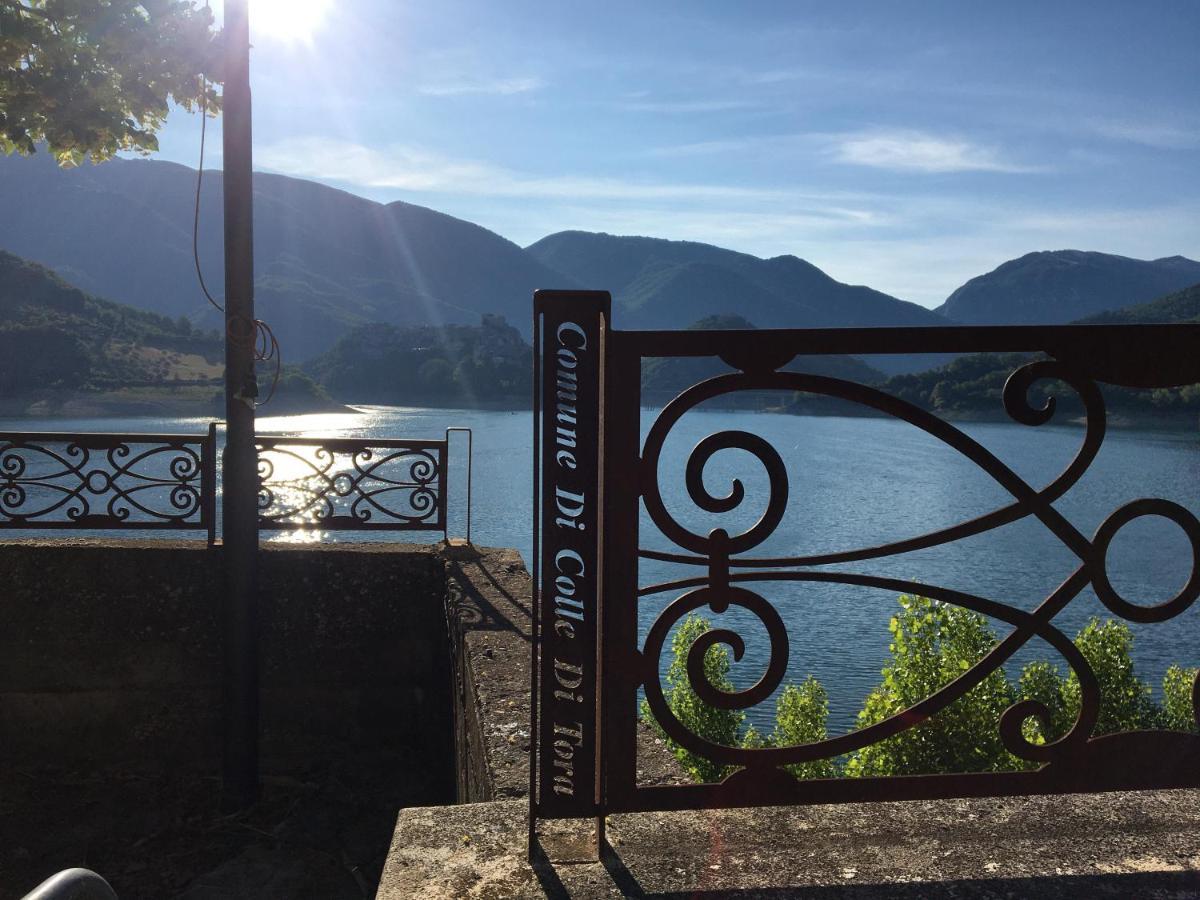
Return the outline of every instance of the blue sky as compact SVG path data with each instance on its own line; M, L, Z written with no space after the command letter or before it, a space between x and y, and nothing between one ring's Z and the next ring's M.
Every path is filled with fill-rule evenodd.
M252 61L256 168L311 178L381 201L406 200L473 221L523 245L567 228L704 241L767 257L792 252L842 279L933 307L966 279L1030 250L1077 247L1146 258L1180 254L1200 259L1200 2L1134 2L624 3L334 1L309 41L282 41L261 6ZM162 157L195 166L199 120L177 111L161 136ZM219 127L210 130L210 158L219 166Z

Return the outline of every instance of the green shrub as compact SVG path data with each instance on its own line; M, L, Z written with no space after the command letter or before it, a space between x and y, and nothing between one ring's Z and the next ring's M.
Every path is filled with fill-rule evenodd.
M828 697L823 685L811 674L799 685L788 684L776 701L776 726L769 742L775 746L791 746L818 742L827 739ZM837 774L835 762L832 758L785 766L786 770L798 778L830 778Z
M997 726L1002 712L1015 701L1015 693L1002 668L995 670L970 691L920 725L853 753L845 770L853 776L900 775L971 771L1005 771L1021 768L1023 764L1004 749ZM869 694L857 719L860 728L880 722L927 698L981 660L997 641L983 616L961 608L920 597L900 596L901 612L890 621L892 661L883 670L883 682Z
M1093 618L1077 635L1074 642L1092 669L1098 681L1101 699L1098 720L1093 732L1095 736L1125 731L1158 727L1161 722L1161 711L1151 698L1151 686L1137 679L1131 655L1133 636L1128 624L1111 620L1102 623ZM1072 670L1068 675L1062 689L1064 702L1073 721L1080 707L1081 693L1078 679Z
M673 714L689 731L714 743L726 746L738 746L739 734L746 715L740 711L715 709L703 703L693 690L688 680L686 665L688 651L696 639L711 628L708 621L694 614L688 616L678 627L672 640L672 660L666 674L665 699ZM677 760L694 779L701 782L718 781L726 775L729 767L711 761L680 746L661 731L644 700L641 715L657 727ZM713 646L705 653L703 669L706 679L714 688L725 691L734 690L728 676L730 666L728 651L722 646Z
M1031 699L1043 704L1050 713L1045 727L1037 717L1031 717L1023 723L1023 733L1026 739L1035 744L1042 744L1059 739L1069 730L1078 710L1071 708L1064 698L1064 680L1058 667L1046 661L1036 661L1025 666L1019 680L1017 692L1021 699Z
M1163 709L1163 727L1173 730L1192 732L1198 732L1196 713L1193 707L1192 696L1193 686L1199 670L1195 668L1186 669L1174 664L1167 671L1163 681L1164 704Z
M826 778L838 775L872 776L962 772L1012 771L1039 765L1016 758L1002 746L998 725L1003 712L1019 699L1034 699L1045 705L1049 714L1045 725L1032 717L1023 724L1025 737L1036 744L1056 740L1067 732L1078 715L1081 693L1077 677L1046 661L1026 664L1015 689L1002 668L988 674L975 688L918 726L853 753L843 764L827 759L785 767L796 778ZM979 662L997 641L983 616L962 608L921 597L900 596L900 612L889 622L891 662L882 670L883 681L867 696L857 721L860 728L880 722L925 699ZM827 739L828 695L819 681L811 675L798 685L787 685L777 699L775 729L767 736L746 723L742 711L714 709L703 704L687 682L686 656L693 642L711 626L702 616L690 615L681 623L672 641L673 658L666 676L666 699L675 716L692 732L720 745L753 748L795 746ZM1093 619L1079 632L1074 642L1097 677L1102 698L1094 735L1158 727L1197 732L1191 692L1198 670L1172 666L1163 680L1163 707L1151 700L1151 687L1137 678L1131 656L1134 636L1126 623ZM691 753L667 738L671 751L696 781L716 781L728 774L729 769ZM731 691L729 652L716 645L705 654L704 669L708 681L717 689ZM642 716L654 721L643 702Z

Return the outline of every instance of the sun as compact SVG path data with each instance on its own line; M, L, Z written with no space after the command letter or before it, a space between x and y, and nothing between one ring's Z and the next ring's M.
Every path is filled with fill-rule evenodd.
M315 32L320 28L332 8L333 0L248 0L251 27L256 38L262 40L270 39L288 43L312 43Z

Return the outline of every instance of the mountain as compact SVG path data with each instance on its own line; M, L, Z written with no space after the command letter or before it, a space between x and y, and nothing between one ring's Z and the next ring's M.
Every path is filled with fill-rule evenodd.
M1182 322L1200 322L1200 283L1150 302L1102 313L1082 320L1080 324L1144 324Z
M165 383L220 383L223 344L218 334L197 332L186 319L175 320L94 297L68 284L50 270L0 250L0 392L7 393L44 388L96 389Z
M1072 250L1033 252L1003 264L991 272L971 279L952 293L936 312L964 324L1062 324L1129 305L1143 303L1200 282L1200 262L1177 256L1148 261L1101 253Z
M287 361L303 360L331 347L338 337L357 325L378 322L400 325L479 322L483 313L499 313L527 332L534 289L575 287L570 279L545 267L513 243L481 227L423 207L399 202L384 205L309 181L259 173L255 177L255 221L256 309L275 329ZM198 287L191 248L197 172L169 162L124 159L62 171L46 153L40 152L29 158L0 156L0 196L5 197L5 214L0 219L0 247L55 269L83 290L170 316L186 315L205 327L220 326L219 314L208 306ZM211 291L219 297L222 289L222 174L204 172L198 253Z
M708 316L738 314L764 328L944 325L946 320L915 304L906 302L866 287L841 284L808 262L791 255L764 259L702 243L573 231L554 233L526 248L535 259L585 287L608 290L613 294L615 325L627 329L673 329Z
M197 330L185 316L175 319L92 296L71 285L49 269L0 250L0 415L168 415L219 416L221 411L224 341L218 332ZM341 410L318 385L301 372L290 368L281 374L269 407L272 414ZM274 373L266 366L259 379L265 393Z
M1008 420L1003 411L1002 395L1004 384L1013 371L1042 354L998 354L980 353L961 356L944 367L924 372L895 376L881 385L884 391L922 407L955 418ZM1141 390L1101 384L1100 388L1113 423L1194 428L1200 411L1200 384L1165 389ZM1200 283L1153 301L1084 318L1073 324L1138 324L1200 322ZM1030 390L1030 404L1039 409L1051 395L1060 406L1058 421L1067 421L1084 413L1075 393L1056 382L1038 382Z

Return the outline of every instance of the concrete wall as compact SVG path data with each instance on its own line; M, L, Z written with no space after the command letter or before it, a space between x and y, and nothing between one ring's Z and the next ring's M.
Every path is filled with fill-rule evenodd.
M0 765L99 763L165 758L182 765L212 766L219 757L221 551L196 542L57 541L0 544ZM451 668L444 610L445 580L443 561L426 546L340 544L266 547L261 553L263 768L277 771L362 749L404 747L426 755L453 791Z

